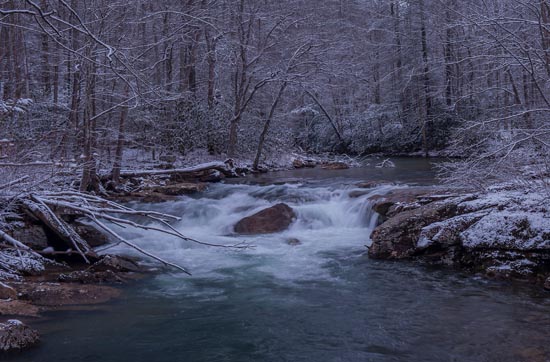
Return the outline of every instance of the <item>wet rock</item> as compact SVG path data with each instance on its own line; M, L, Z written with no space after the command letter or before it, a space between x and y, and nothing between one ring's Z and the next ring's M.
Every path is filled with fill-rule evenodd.
M68 283L54 283L42 282L40 283L23 283L20 287L20 300L27 301L37 306L54 307L58 307L74 305L89 305L103 303L108 301L120 295L120 291L109 286Z
M10 351L21 350L32 346L39 342L39 335L37 331L29 327L17 320L9 320L4 323L0 323L0 351L8 352Z
M416 250L416 243L420 235L421 229L430 224L456 215L457 204L445 202L437 202L420 207L417 209L406 211L398 214L377 227L372 233L371 238L373 242L369 250L369 256L373 258L388 259L400 259L412 257Z
M322 165L322 168L328 170L336 170L349 169L349 165L343 162L331 162Z
M290 238L288 239L287 239L286 243L291 246L296 246L301 244L301 241L299 239L295 238Z
M389 182L371 181L364 181L366 182L361 182L355 185L360 188L365 188L369 189L382 186L388 185L392 185L393 184Z
M103 272L107 271L120 272L139 272L144 270L140 267L137 263L130 259L119 256L110 255L106 255L100 260L88 268L88 272Z
M294 220L296 216L292 208L283 203L281 203L263 210L251 216L244 218L235 225L234 230L236 233L243 234L263 234L280 232L288 228Z
M202 183L178 183L162 186L158 186L151 189L152 192L154 192L166 195L175 196L179 196L184 195L191 194L204 191L206 188L206 184Z
M0 299L2 300L13 299L17 299L17 292L15 289L8 285L4 283L0 282Z
M366 195L370 192L366 190L354 190L349 193L349 197L352 198L358 198L362 196Z
M91 284L110 283L119 283L123 281L117 274L110 270L100 272L76 271L69 273L60 274L58 278L58 282L71 283Z

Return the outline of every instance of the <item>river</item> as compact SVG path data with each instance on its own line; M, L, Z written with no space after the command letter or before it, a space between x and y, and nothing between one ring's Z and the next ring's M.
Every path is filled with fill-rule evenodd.
M16 361L106 361L162 362L168 361L548 361L550 354L550 301L547 294L524 285L493 281L451 270L429 268L413 263L369 260L366 256L369 235L377 220L367 199L373 194L382 194L395 187L435 183L431 166L426 160L396 160L396 169L376 169L372 163L361 168L341 171L303 170L275 173L214 185L202 194L167 203L132 206L175 214L183 218L174 226L190 237L226 245L249 243L251 247L245 250L206 247L183 242L157 233L146 233L136 230L120 230L123 234L144 248L191 270L193 277L167 271L126 287L123 298L92 311L69 311L50 313L35 325L44 336L41 346L12 359ZM232 234L232 227L241 218L278 202L284 202L294 208L298 218L287 231L271 235L243 237ZM357 181L393 181L401 186L376 186L357 198ZM288 239L299 239L300 245L288 245ZM128 253L127 249L117 248L115 252Z

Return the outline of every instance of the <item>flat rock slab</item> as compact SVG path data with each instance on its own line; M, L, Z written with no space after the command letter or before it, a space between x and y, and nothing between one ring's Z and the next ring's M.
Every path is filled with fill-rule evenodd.
M295 213L291 207L284 203L280 203L241 220L235 225L234 230L236 233L248 235L255 234L266 234L280 232L286 230L295 219L296 217Z
M22 283L18 289L20 293L19 298L22 300L28 301L37 306L58 307L73 305L90 305L104 303L120 295L121 291L113 287L98 285L59 283Z
M38 317L40 311L38 307L34 305L27 301L15 300L0 300L0 316Z

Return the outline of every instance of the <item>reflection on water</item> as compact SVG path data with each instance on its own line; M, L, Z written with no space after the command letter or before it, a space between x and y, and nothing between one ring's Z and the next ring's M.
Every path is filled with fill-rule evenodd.
M382 161L382 158L367 158L362 161L363 167L351 168L343 170L325 170L320 167L313 169L298 169L285 171L273 172L249 176L244 182L267 184L291 182L305 182L322 184L333 183L348 183L354 181L368 181L395 182L412 185L430 185L435 183L436 171L436 165L446 160L435 158L430 159L420 158L390 158L395 164L396 168L377 168L376 165ZM243 183L243 179L232 181L234 182Z
M364 252L376 220L368 200L371 195L384 193L396 186L377 187L360 197L350 197L355 182L366 177L347 175L324 179L317 176L318 170L299 170L303 175L300 183L269 185L264 175L261 184L217 184L200 196L163 204L140 206L183 216L183 220L173 225L191 237L230 245L244 240L256 246L246 251L207 248L189 244L158 234L145 234L137 230L120 230L141 246L192 269L193 277L167 272L128 288L124 298L99 311L57 313L38 325L45 337L41 347L12 359L16 361L409 361L546 361L550 353L550 302L547 295L528 288L488 281L446 270L434 270L412 264L367 260ZM232 226L241 218L278 202L285 202L295 209L298 218L287 231L271 235L242 237L232 234ZM398 162L391 181L422 183L422 176L414 175ZM300 239L301 245L291 247L285 241L290 238ZM342 172L369 173L361 170L347 170Z

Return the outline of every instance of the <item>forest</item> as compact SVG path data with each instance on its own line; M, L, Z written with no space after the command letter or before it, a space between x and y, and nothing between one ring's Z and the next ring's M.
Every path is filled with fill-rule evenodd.
M74 361L320 361L549 361L550 319L550 0L0 0L0 358L23 362Z
M175 156L190 160L234 158L255 167L275 164L289 154L343 154L355 156L374 154L459 157L463 160L445 168L446 176L457 179L471 178L479 187L489 180L523 178L526 165L536 163L548 173L550 92L550 5L548 1L468 0L363 1L359 0L287 1L225 0L150 1L4 0L0 2L0 155L3 163L45 162L81 173L82 190L92 189L96 172L110 173L116 181L120 169Z

